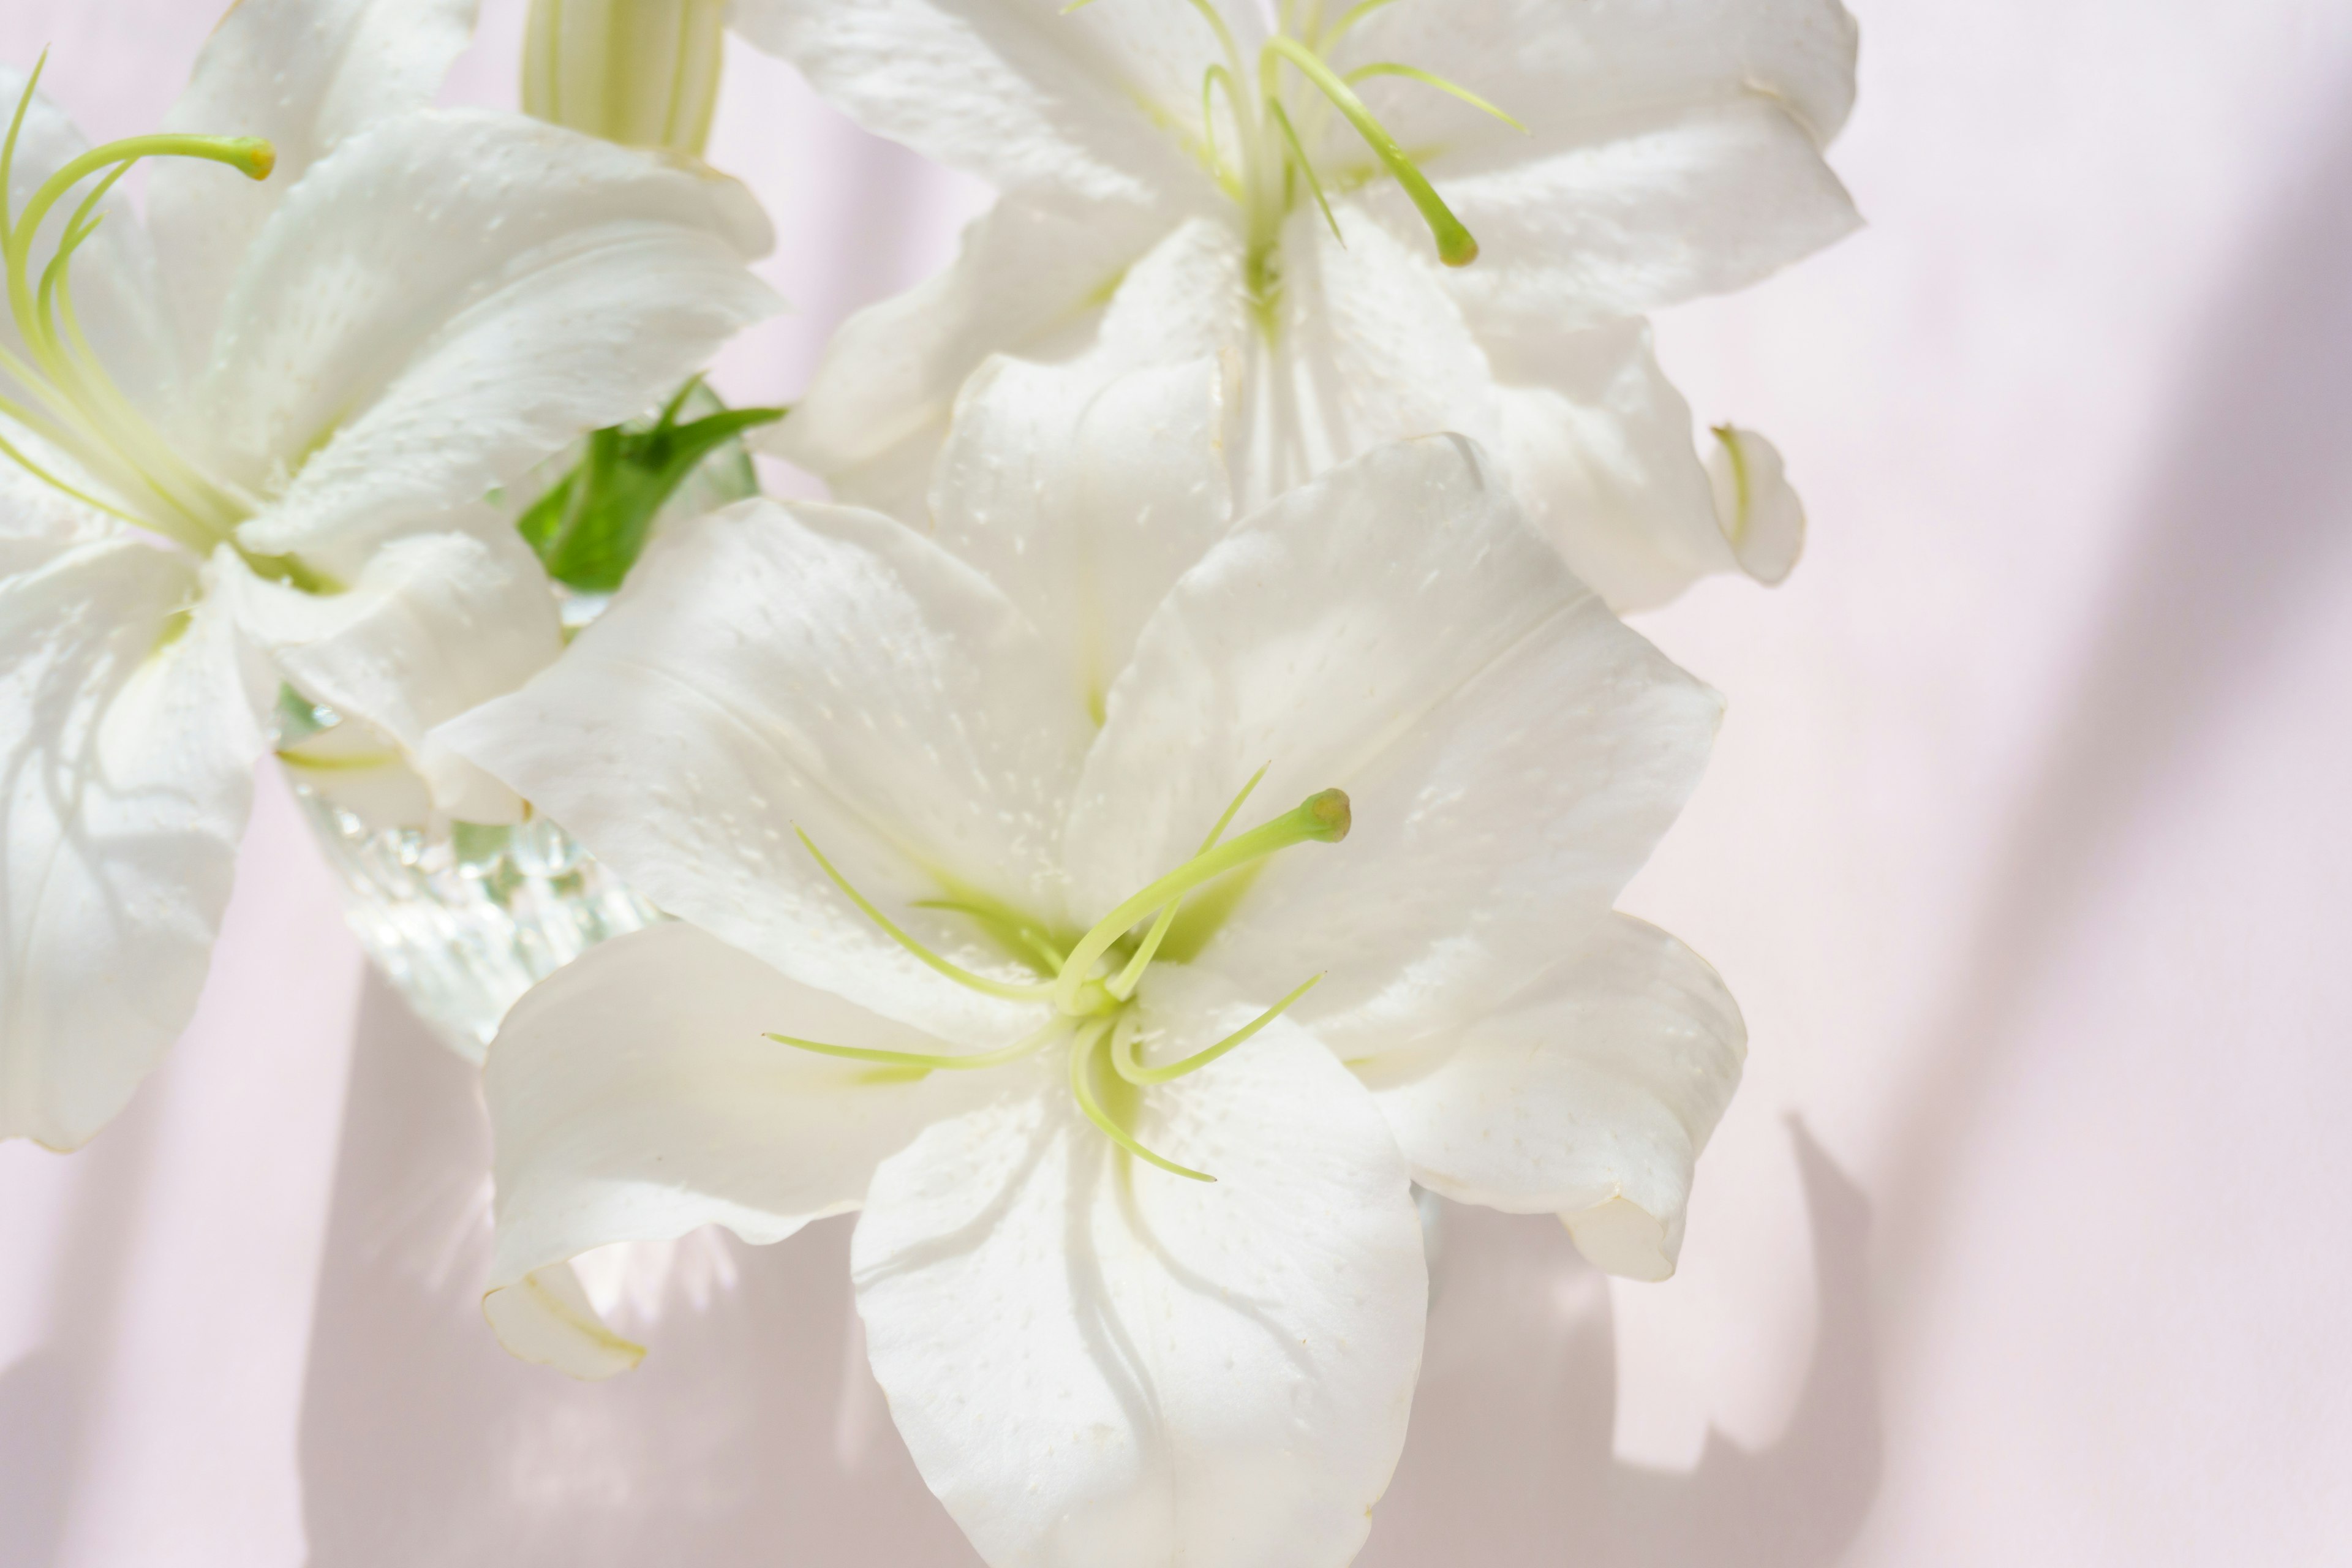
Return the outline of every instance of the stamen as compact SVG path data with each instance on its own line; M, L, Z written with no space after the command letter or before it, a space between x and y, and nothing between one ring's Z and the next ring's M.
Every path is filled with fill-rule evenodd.
M1351 85L1368 79L1385 76L1406 78L1437 89L1525 133L1529 129L1515 117L1493 103L1448 79L1420 68L1395 62L1378 62L1351 69L1342 79Z
M1055 981L1024 984L1003 982L969 971L933 952L903 931L845 880L803 831L794 826L794 832L828 877L877 927L929 967L951 981L984 994L1017 1000L1040 1000L1057 994Z
M1214 1176L1175 1163L1143 1145L1106 1112L1097 1100L1092 1086L1092 1059L1104 1037L1110 1032L1110 1023L1107 1020L1089 1023L1080 1030L1070 1055L1070 1080L1073 1095L1084 1114L1120 1148L1171 1173L1203 1183L1215 1183Z
M1214 122L1213 90L1221 81L1223 86L1237 125L1245 127L1239 89L1232 75L1222 64L1212 63L1204 71L1202 89L1202 140L1213 176L1231 197L1238 201L1243 195L1241 180L1224 165ZM1243 150L1246 160L1246 142Z
M1316 173L1287 113L1276 99L1269 97L1265 101L1271 118L1282 132L1296 165L1302 171L1334 237L1344 247L1345 241L1319 179Z
M1319 973L1309 978L1249 1024L1210 1047L1175 1062L1160 1068L1146 1068L1138 1064L1133 1032L1115 1034L1112 1052L1113 1065L1122 1079L1141 1088L1172 1081L1197 1071L1242 1045L1275 1020L1325 976Z
M1434 191L1414 163L1349 86L1327 66L1320 57L1296 39L1277 36L1265 45L1269 65L1276 58L1288 61L1339 110L1404 190L1435 238L1440 259L1449 266L1464 267L1475 259L1479 252L1475 239Z
M19 99L0 149L0 269L5 269L8 309L29 362L0 348L0 372L24 386L39 408L0 402L0 411L70 457L129 501L155 503L150 515L134 515L65 482L12 445L0 445L1 452L62 493L202 552L224 539L250 509L242 496L204 477L164 441L108 377L78 321L70 285L69 260L100 226L99 205L133 163L148 156L194 157L227 164L257 180L274 166L274 150L266 140L166 134L132 138L90 149L68 161L42 182L18 216L5 198L25 121L46 59L45 53ZM81 180L106 172L66 221L55 253L36 281L30 275L31 249L48 214Z
M1173 900L1160 910L1142 944L1123 971L1108 988L1111 995L1122 1002L1131 996L1140 976L1159 950L1175 919L1183 899ZM1214 847L1237 813L1271 766L1271 762L1262 765L1247 781L1204 838L1196 855L1205 854Z
M1004 1065L1035 1053L1073 1027L1070 1019L1057 1016L1037 1030L1009 1046L988 1052L960 1056L920 1054L842 1046L774 1033L763 1035L766 1039L817 1054L890 1068L926 1072L942 1070L979 1070Z
M1337 842L1345 837L1350 821L1348 796L1338 789L1328 789L1309 797L1291 811L1202 855L1155 881L1120 904L1087 932L1072 952L1052 989L1056 1004L1064 1013L1078 1013L1077 997L1096 962L1135 923L1195 887L1282 849L1308 841Z

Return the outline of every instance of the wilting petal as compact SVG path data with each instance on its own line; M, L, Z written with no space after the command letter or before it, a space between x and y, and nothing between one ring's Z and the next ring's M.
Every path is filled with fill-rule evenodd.
M1118 1151L1057 1092L1007 1101L942 1121L878 1167L853 1246L853 1269L872 1363L919 1468L986 1559L995 1565L1337 1568L1355 1556L1397 1458L1419 1359L1426 1287L1419 1226L1398 1154L1368 1095L1304 1032L1281 1022L1199 1074L1144 1093L1129 1125L1146 1145L1218 1177L1207 1185L1150 1168ZM1228 1003L1203 1023L1236 1026L1255 1009Z
M1056 0L865 0L846 6L833 0L736 0L730 20L749 40L792 61L822 94L877 132L1012 192L1046 186L1081 198L1199 206L1219 198L1205 172L1185 160L1160 121L1185 111L1197 120L1202 72L1219 55L1214 35L1189 7L1103 3L1069 16ZM1240 31L1247 32L1246 5L1227 4Z
M914 899L950 897L957 882L1050 922L1059 918L1058 837L1066 799L1092 727L1066 694L1055 653L996 587L930 542L877 513L752 500L709 516L656 542L606 614L524 689L444 727L442 739L551 814L657 907L698 924L795 977L961 1043L999 1046L1035 1026L1032 1006L980 995L919 966L842 897L794 836L802 828L864 894L970 964L1031 979L972 943L973 926L907 909Z
M741 264L766 245L766 223L739 185L664 166L646 155L511 115L438 110L404 116L353 137L311 171L257 237L224 310L220 345L204 389L223 470L245 484L285 491L244 533L247 547L264 554L297 552L348 579L382 539L436 526L447 508L472 503L588 428L614 423L658 404L730 333L775 309L776 300Z
M73 253L68 280L76 319L116 385L134 405L152 415L165 405L181 373L168 319L160 304L158 270L153 247L125 195L118 187L96 209L103 216L95 232ZM37 94L26 109L15 153L8 190L11 214L21 216L26 201L47 178L89 145L63 111ZM37 280L54 255L57 241L89 186L83 185L72 200L60 202L45 222L28 257L28 276ZM0 64L0 114L12 113L26 89L26 76ZM19 357L26 352L10 311L0 310L0 345ZM0 395L28 407L32 401L0 370ZM13 426L4 432L12 444L20 440Z
M1452 1198L1515 1212L1564 1211L1581 1247L1602 1268L1640 1279L1663 1279L1673 1272L1696 1161L1738 1084L1745 1054L1745 1025L1714 970L1673 937L1633 918L1612 914L1559 936L1564 954L1528 989L1460 1035L1358 1065L1422 1183Z
M1785 579L1801 552L1806 527L1801 503L1787 479L1784 462L1777 448L1759 433L1726 425L1716 429L1717 446L1708 453L1707 468L1722 534L1743 569L1759 581L1774 585Z
M940 542L991 577L1058 649L1066 667L1064 689L1071 702L1098 723L1110 683L1127 662L1138 631L1171 585L1226 531L1234 515L1222 451L1226 406L1222 369L1215 359L1133 373L1102 383L1080 370L1000 359L984 365L965 390L935 479L931 511Z
M1621 614L1666 602L1697 577L1734 566L1694 437L1689 407L1656 365L1645 323L1628 321L1578 331L1529 326L1488 342L1499 383L1502 433L1498 452L1534 526L1558 548L1570 567Z
M247 247L305 171L344 139L377 121L428 104L472 32L478 0L240 0L221 20L196 60L189 86L163 121L163 130L200 135L263 137L276 148L272 177L257 183L220 165L184 159L159 160L149 168L147 209L160 245L171 260L166 279L190 364L204 363L225 297Z
M1072 332L1084 331L1130 267L1167 229L1168 217L1139 203L1085 204L1041 192L1009 195L967 228L957 262L926 283L854 315L831 339L806 395L766 440L772 450L827 479L836 498L920 521L925 489L958 390L981 362L996 353L1042 352Z
M201 989L249 805L252 767L261 749L228 616L204 597L191 565L102 524L18 531L38 497L17 510L14 493L34 481L0 473L0 751L6 769L0 819L0 934L7 957L0 992L0 1136L28 1136L58 1149L79 1146L111 1118L185 1025Z
M341 593L314 595L261 580L229 557L223 567L245 633L301 691L345 717L365 721L394 737L430 787L438 808L461 820L495 823L517 820L520 803L504 786L427 737L433 727L491 698L512 691L562 653L562 626L548 579L529 547L493 513L479 531L420 534L393 541L373 555L356 582Z
M872 1048L937 1053L940 1043L802 984L691 926L671 921L600 943L525 995L508 1015L488 1057L483 1086L496 1141L497 1247L485 1309L510 1351L583 1376L604 1375L634 1363L638 1352L602 1325L570 1276L569 1259L609 1243L671 1238L705 1225L722 1225L751 1243L778 1242L811 1220L857 1206L877 1163L907 1144L928 1121L1007 1089L997 1073L940 1073L914 1083L763 1038L772 1031Z
M1309 974L1328 973L1296 1012L1343 1056L1387 1047L1477 1015L1549 961L1561 922L1605 910L1675 817L1704 765L1719 701L1611 616L1524 522L1475 448L1454 437L1384 447L1290 494L1245 521L1175 589L1139 640L1083 781L1070 831L1072 870L1084 908L1100 908L1191 856L1237 786L1262 763L1273 763L1244 823L1332 785L1353 796L1354 830L1341 844L1294 848L1268 863L1200 957L1249 994L1275 998Z

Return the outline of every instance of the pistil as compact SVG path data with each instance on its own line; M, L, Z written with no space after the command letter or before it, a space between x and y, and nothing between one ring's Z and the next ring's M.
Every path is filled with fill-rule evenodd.
M1172 1173L1205 1182L1215 1178L1166 1160L1139 1142L1104 1108L1095 1088L1096 1058L1107 1042L1118 1079L1136 1089L1171 1082L1207 1067L1262 1031L1323 977L1312 976L1246 1025L1201 1051L1162 1067L1144 1067L1137 1058L1129 1003L1188 892L1299 843L1341 841L1349 831L1352 815L1347 795L1334 788L1318 792L1290 811L1224 843L1222 835L1266 770L1261 767L1235 796L1192 858L1118 904L1063 954L1039 925L991 901L972 897L921 900L916 906L966 913L998 935L1046 958L1053 977L1028 984L1001 981L958 965L914 938L852 885L803 832L794 830L829 879L883 932L937 973L982 994L1015 1000L1051 1001L1055 1012L1045 1025L1007 1047L970 1055L909 1053L837 1045L774 1032L763 1037L813 1053L870 1064L888 1074L919 1077L937 1070L972 1070L1011 1064L1066 1037L1071 1040L1070 1088L1082 1112L1123 1149ZM1138 923L1149 918L1154 922L1119 973L1107 980L1096 968Z

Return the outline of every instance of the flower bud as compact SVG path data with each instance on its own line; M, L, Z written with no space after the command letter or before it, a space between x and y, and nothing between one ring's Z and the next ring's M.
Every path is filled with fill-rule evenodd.
M523 53L522 107L536 118L616 142L700 158L708 137L723 63L725 0L532 0Z

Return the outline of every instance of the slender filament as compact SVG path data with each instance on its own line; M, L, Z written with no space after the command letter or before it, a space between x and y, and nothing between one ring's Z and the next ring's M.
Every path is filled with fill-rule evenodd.
M1137 1061L1133 1031L1120 1031L1114 1039L1112 1053L1115 1068L1128 1082L1139 1086L1150 1086L1173 1081L1204 1068L1254 1037L1275 1020L1324 977L1319 973L1309 978L1244 1026L1214 1044L1179 1061L1158 1068L1145 1068Z
M1416 165L1349 85L1315 53L1294 38L1277 36L1265 45L1268 58L1287 60L1339 110L1404 190L1435 238L1441 260L1450 267L1466 266L1476 258L1479 250L1475 238L1436 193Z
M1096 1052L1110 1028L1110 1020L1094 1020L1079 1030L1070 1054L1070 1080L1073 1095L1084 1114L1120 1148L1171 1173L1202 1183L1215 1183L1215 1176L1174 1163L1143 1145L1100 1106L1093 1088L1093 1064Z

